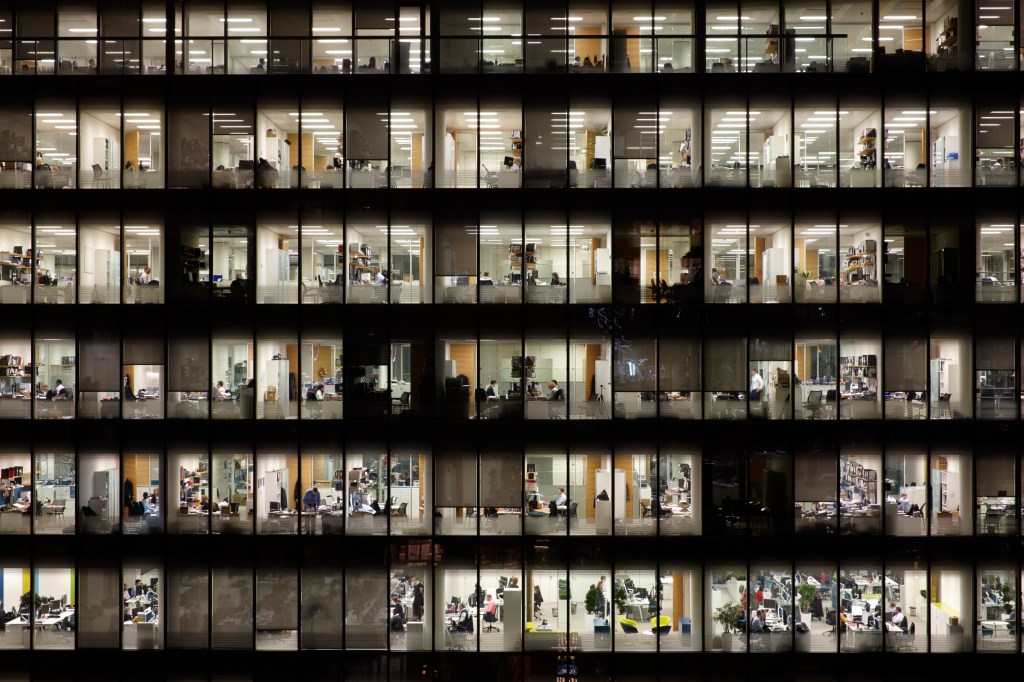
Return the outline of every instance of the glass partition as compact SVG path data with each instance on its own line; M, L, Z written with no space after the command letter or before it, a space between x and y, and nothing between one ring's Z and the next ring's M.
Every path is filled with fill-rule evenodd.
M168 455L168 469L172 474L171 480L177 482L177 493L174 498L158 499L158 503L163 502L164 512L167 516L167 524L168 532L182 534L204 534L209 532L209 521L211 512L219 501L212 497L210 459L208 453L204 452L173 449Z
M212 457L211 474L209 478L212 494L209 502L213 533L228 534L251 534L255 514L254 497L253 459L251 454L224 452L215 452ZM199 508L202 512L202 500Z
M81 532L93 534L107 534L121 532L120 524L122 501L122 485L118 454L85 453L79 455L79 464L81 471L80 486L76 494L85 502L80 511L79 528Z
M134 558L125 563L122 574L123 583L122 643L122 649L130 650L164 649L164 626L161 620L161 607L164 595L160 563Z
M121 503L123 507L122 520L124 534L158 534L163 532L163 520L166 514L161 493L162 471L162 458L159 454L130 452L123 455L123 471L121 483L124 495ZM177 513L177 507L172 499L171 509Z
M78 507L76 500L81 498L77 493L75 455L64 452L47 452L38 448L35 454L35 488L34 492L35 534L62 534L66 532L74 532Z
M212 361L211 394L213 419L255 419L255 391L254 350L252 341L243 337L222 336L215 334L212 343Z

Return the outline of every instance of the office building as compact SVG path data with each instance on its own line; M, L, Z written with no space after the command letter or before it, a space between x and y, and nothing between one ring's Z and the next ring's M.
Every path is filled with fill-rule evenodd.
M336 680L391 682L418 680L865 680L1014 675L1020 659L1021 329L1021 7L1013 1L787 0L496 0L390 3L355 0L14 0L0 5L0 507L1 679Z

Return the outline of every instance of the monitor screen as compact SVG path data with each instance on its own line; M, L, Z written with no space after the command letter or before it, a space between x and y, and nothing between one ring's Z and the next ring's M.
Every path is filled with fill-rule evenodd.
M254 170L254 164L253 160L249 159L243 159L238 161L238 170Z
M214 274L213 277L213 282L215 283L219 283L223 281L223 275L219 274Z

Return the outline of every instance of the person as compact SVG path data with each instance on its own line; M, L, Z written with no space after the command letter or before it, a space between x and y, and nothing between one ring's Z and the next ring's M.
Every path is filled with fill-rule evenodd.
M320 401L324 400L324 384L317 384L314 396L315 400Z
M911 510L911 503L908 496L907 492L902 492L899 499L898 504L898 511L905 514L909 514Z
M486 622L492 623L497 621L497 602L489 592L485 598L485 606L483 614L483 620Z
M497 397L497 380L491 379L488 387L486 390L486 397Z
M398 595L392 597L390 625L391 631L404 631L403 616L404 610Z
M126 605L124 609L123 620L125 623L134 622L134 618L132 614L132 609L130 605Z
M898 626L902 630L906 631L908 627L905 616L902 612L901 608L897 606L892 615L891 621L893 625Z
M225 389L223 381L218 381L214 388L214 398L222 398L227 396L227 392Z
M764 385L763 379L755 367L750 370L751 375L750 380L750 401L755 402L760 401Z
M605 607L606 603L604 589L606 578L606 576L602 575L596 586L597 593L596 598L596 613L603 618L605 614Z
M562 286L562 281L561 281L557 272L552 272L550 284L552 286Z
M384 276L378 268L374 267L371 271L371 284L379 286L385 284L386 280Z
M246 295L246 286L244 281L239 277L237 275L230 285L229 290L232 298L239 299L244 299Z
M458 632L468 634L472 634L474 630L473 621L470 615L465 601L459 602L459 616L454 629Z
M210 503L209 499L207 495L202 495L201 499L200 506L201 511L206 512L210 512Z
M125 400L129 401L133 401L138 400L132 388L130 376L126 374L124 377L123 388L123 396Z
M755 603L761 604L764 598L763 588L759 583L755 592Z
M315 486L305 492L302 499L303 510L314 512L318 509L321 503L321 497L317 487Z
M151 512L152 502L148 492L144 492L142 496L141 504L144 514Z
M765 611L762 609L758 609L754 617L751 621L749 631L751 633L759 633L764 631L764 621Z
M567 497L566 492L564 487L560 487L558 490L558 495L555 501L556 507L563 507L567 505Z
M490 277L489 272L485 271L479 280L479 283L483 285L493 285L494 283L493 279Z
M144 597L145 593L145 588L142 583L141 579L136 579L133 586L130 591L131 596L134 598L139 598Z
M66 388L62 383L62 379L57 379L55 382L54 394L56 399L67 399L67 392Z
M139 284L149 284L152 280L152 271L150 267L146 266L143 271L139 278Z
M424 586L421 584L413 584L413 598L412 607L415 620L422 621L424 614Z
M551 379L548 384L549 393L546 399L556 401L562 399L562 389L558 385L557 380Z
M128 159L125 163L124 170L128 172L134 172L135 168L132 161Z
M265 62L265 58L260 57L262 58L259 58L257 66L255 68L260 71L264 71L266 67Z

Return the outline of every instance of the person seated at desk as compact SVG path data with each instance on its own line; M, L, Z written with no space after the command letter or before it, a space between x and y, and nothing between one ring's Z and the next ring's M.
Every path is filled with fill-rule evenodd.
M900 607L896 607L892 614L891 620L892 624L898 627L906 633L908 626L907 620Z
M563 399L563 391L558 385L557 380L551 379L548 384L549 393L546 397L547 400L554 401L558 401Z
M153 508L152 499L148 492L144 492L142 497L141 504L144 514L149 514L153 512Z
M497 602L489 592L485 598L485 607L483 613L483 621L490 623L497 622Z
M899 512L905 514L910 514L911 510L911 503L907 493L904 492L900 494L900 496L897 507Z
M210 512L211 507L210 502L208 496L204 494L201 498L200 505L200 510L203 512Z
M123 622L127 623L134 622L134 618L132 614L132 610L131 606L126 605L124 611L123 618Z
M750 633L760 633L765 631L765 622L764 624L765 612L763 609L759 609L751 621L749 629Z
M58 379L55 382L55 386L53 390L54 395L52 399L59 400L65 400L69 399L69 396L66 387L62 384L62 380Z
M371 276L370 283L375 286L381 286L387 283L387 279L381 272L379 268L375 267L371 271Z
M557 272L552 272L550 284L552 286L564 286L564 285L559 276Z
M401 603L400 599L397 595L392 597L390 627L391 631L404 631L404 608Z
M454 631L466 634L473 634L474 630L473 621L468 610L466 603L463 600L459 605L459 615L454 627Z
M497 385L497 380L491 379L488 387L485 393L487 399L498 398Z
M494 281L486 270L479 279L479 284L484 285L494 285Z

